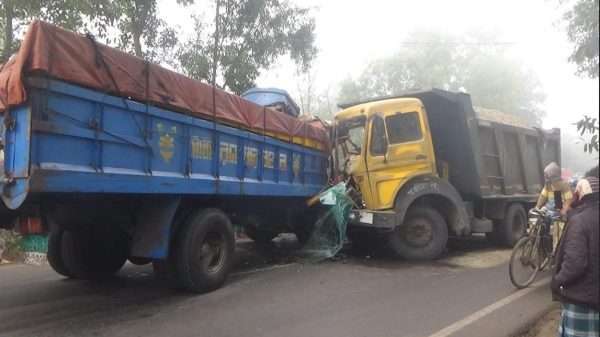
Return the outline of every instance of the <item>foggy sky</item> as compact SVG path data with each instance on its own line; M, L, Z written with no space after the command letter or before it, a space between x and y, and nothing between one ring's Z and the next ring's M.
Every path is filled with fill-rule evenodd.
M411 48L400 43L407 38L407 33L418 29L439 30L455 34L459 34L472 30L483 30L497 33L496 42L506 43L510 54L537 73L547 97L544 107L547 113L544 127L564 127L578 120L582 114L597 115L599 108L598 80L591 80L578 77L574 74L576 67L567 60L572 48L566 37L564 24L560 19L563 12L558 0L473 0L436 1L376 0L365 1L333 0L293 0L299 5L313 8L313 14L316 19L316 38L319 55L313 67L314 81L318 92L328 87L332 88L347 76L359 74L370 60L394 54L402 48ZM296 93L299 83L295 75L295 68L288 60L284 59L275 66L262 74L257 81L257 85L280 87ZM160 4L160 14L169 22L180 26L186 35L191 33L190 11L207 12L207 1L201 1L192 8L183 9L169 4L170 0L163 0Z

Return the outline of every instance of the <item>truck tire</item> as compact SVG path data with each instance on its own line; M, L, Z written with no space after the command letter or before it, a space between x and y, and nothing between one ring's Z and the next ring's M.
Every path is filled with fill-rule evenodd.
M396 227L394 231L388 235L388 246L394 255L411 260L432 260L440 256L445 249L448 239L448 230L446 222L437 210L430 207L417 206L410 208L404 220L404 223Z
M128 244L126 234L115 232L108 236L95 236L88 230L79 230L75 231L64 231L62 238L61 249L64 264L72 277L80 279L103 279L111 276L121 269L127 259L128 253Z
M178 283L187 289L194 292L203 293L219 288L224 282L232 266L235 243L233 228L229 218L221 211L217 209L205 209L198 212L189 219L177 233L176 242L173 253Z
M508 206L504 219L494 222L493 232L488 235L488 239L489 239L496 244L508 247L513 247L516 243L523 235L525 232L527 224L527 214L524 207L520 204L514 203Z
M55 272L63 276L68 277L72 276L66 267L63 260L62 253L62 242L63 230L59 229L52 229L49 233L48 238L48 242L47 259L49 264Z

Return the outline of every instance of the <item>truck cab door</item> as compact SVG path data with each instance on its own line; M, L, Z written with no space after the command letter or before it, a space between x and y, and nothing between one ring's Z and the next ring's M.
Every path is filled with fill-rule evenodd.
M380 107L381 112L373 115L370 122L368 145L366 153L366 162L370 196L365 199L368 209L382 210L394 208L395 195L406 182L413 177L421 175L434 174L436 165L430 131L427 121L427 116L423 106L412 103L390 103Z

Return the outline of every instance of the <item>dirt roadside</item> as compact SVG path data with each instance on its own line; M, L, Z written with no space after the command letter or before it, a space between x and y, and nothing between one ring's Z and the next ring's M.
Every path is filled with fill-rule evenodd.
M559 321L560 315L560 309L558 304L556 304L553 309L541 318L531 328L528 332L524 334L518 337L557 337L557 329Z

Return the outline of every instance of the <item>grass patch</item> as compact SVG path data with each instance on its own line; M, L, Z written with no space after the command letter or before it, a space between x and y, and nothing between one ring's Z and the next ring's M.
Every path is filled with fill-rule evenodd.
M0 229L0 258L10 261L14 262L23 261L23 254L20 243L22 238L20 234L14 231Z

